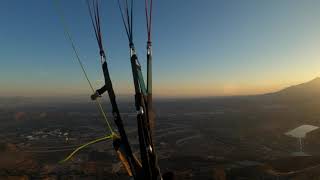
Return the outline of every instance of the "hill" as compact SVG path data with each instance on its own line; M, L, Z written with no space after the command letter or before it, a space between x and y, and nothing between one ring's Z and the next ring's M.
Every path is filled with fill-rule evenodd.
M301 101L299 102L305 101L303 102L312 101L318 101L320 97L320 78L318 77L310 81L296 85L291 86L283 89L279 91L262 95L263 98L266 98L270 100L277 101L284 101L288 102Z

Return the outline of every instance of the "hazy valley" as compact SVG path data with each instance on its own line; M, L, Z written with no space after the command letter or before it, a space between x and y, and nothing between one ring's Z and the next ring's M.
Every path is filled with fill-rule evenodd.
M168 171L174 171L179 179L217 179L224 176L230 179L236 179L235 176L253 179L260 177L272 179L278 177L286 179L301 177L308 179L320 177L320 173L317 172L320 154L320 129L308 134L304 141L304 151L313 157L293 157L291 153L299 150L297 139L286 136L285 132L304 124L320 126L320 79L317 78L309 82L287 88L278 92L263 95L251 96L181 99L155 99L156 121L154 135L160 166L163 172ZM120 180L124 176L113 150L111 142L100 143L80 152L71 161L64 164L57 163L79 145L107 134L104 122L100 117L94 104L85 98L80 98L76 100L49 100L20 97L0 99L0 160L0 177L25 177L41 178L46 177L67 179L74 175L78 179L85 178L108 177ZM119 103L121 112L130 141L134 150L138 150L138 141L134 105L132 100L121 100ZM299 170L310 166L316 169L308 169L308 178L304 171L292 174L285 173L295 170ZM108 108L108 101L103 105ZM111 111L107 108L107 112Z

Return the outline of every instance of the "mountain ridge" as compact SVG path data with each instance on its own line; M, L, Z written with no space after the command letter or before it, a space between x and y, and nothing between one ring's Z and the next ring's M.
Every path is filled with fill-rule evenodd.
M306 82L290 86L278 91L270 93L263 94L260 96L274 99L276 98L284 100L285 99L290 100L300 99L300 100L304 99L317 98L319 97L320 99L320 77L316 77L316 78Z

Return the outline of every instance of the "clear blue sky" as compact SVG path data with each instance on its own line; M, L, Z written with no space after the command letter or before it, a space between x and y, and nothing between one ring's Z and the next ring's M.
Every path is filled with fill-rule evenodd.
M154 73L155 94L163 96L195 96L249 94L261 93L276 90L289 85L309 80L319 75L320 61L320 10L320 0L268 0L264 1L248 0L154 0L153 29ZM1 61L0 70L0 96L13 95L31 96L38 95L55 95L88 94L90 91L75 59L70 44L65 37L59 16L53 0L2 0L0 7L0 57ZM109 66L113 82L118 94L132 94L132 81L130 65L128 57L128 44L120 17L119 11L115 0L104 0L102 6L102 19L104 42L109 58ZM84 0L60 0L71 33L75 41L91 79L98 88L101 84L102 75L98 57L98 49L90 22L86 5ZM145 56L146 30L143 0L135 0L134 37L141 63L146 67Z

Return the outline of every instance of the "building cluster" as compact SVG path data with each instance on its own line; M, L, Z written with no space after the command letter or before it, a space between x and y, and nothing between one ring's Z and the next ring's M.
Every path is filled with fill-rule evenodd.
M68 131L64 131L58 128L56 129L51 129L53 130L46 129L42 129L33 131L30 133L24 133L19 136L29 141L39 140L41 139L45 139L50 137L51 138L64 138L67 142L70 139Z

